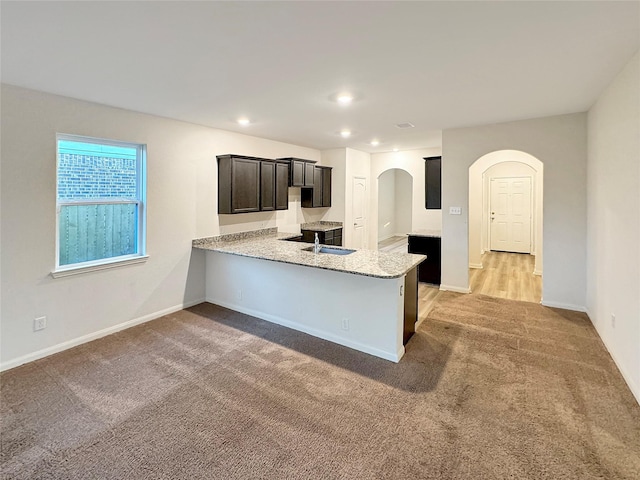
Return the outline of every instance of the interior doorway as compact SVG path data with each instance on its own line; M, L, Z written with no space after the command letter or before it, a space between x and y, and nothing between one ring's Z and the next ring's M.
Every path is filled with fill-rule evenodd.
M543 203L543 163L523 151L503 150L484 155L469 167L469 270L470 288L472 292L498 297L537 302L541 302L543 263L542 249Z
M406 243L407 235L412 231L413 199L413 177L403 169L394 168L382 172L378 178L378 230L377 234L378 244L387 246L394 243Z

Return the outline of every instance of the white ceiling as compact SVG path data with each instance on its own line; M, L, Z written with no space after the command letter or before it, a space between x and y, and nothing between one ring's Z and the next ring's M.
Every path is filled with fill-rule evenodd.
M585 1L561 2L137 2L1 2L1 74L2 82L319 149L349 147L370 152L440 146L442 129L586 111L639 47L640 2ZM342 107L329 98L340 91L351 91L358 97L350 107ZM254 122L245 128L234 122L243 114ZM352 138L344 139L337 134L343 127L353 130ZM411 121L415 128L400 131L394 124ZM383 142L376 148L367 144L374 137Z

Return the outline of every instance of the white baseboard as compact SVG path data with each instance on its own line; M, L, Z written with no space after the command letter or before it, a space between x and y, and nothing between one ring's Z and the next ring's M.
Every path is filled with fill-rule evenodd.
M338 344L387 360L398 363L406 351L403 345L398 352L389 352L367 346L349 339L346 339L324 331L317 329L273 315L258 311L239 305L229 302L220 301L216 299L206 299L206 301L229 309L295 330Z
M483 264L481 263L470 263L469 266L469 268L476 269L483 269Z
M471 292L470 288L468 287L466 288L448 285L441 284L439 289L442 291L450 291L459 293L463 293L467 294Z
M542 271L540 270L534 270L533 273L533 275L538 276L542 276Z
M115 325L59 344L16 358L0 364L0 371L4 371L51 355L100 338L161 317L204 302L204 299L194 301L180 304Z
M544 306L555 308L559 308L569 310L581 312L586 312L586 307L572 304L567 304L560 302L552 302L554 301L549 302L542 299L540 303Z
M640 386L636 384L630 374L616 356L614 352L610 347L602 333L598 328L598 325L594 322L591 314L587 308L585 311L606 349L612 358L615 364L639 405L640 405Z

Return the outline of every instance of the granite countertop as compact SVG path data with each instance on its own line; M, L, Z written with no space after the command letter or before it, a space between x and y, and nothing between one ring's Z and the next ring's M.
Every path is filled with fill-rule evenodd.
M434 237L441 238L441 230L436 230L420 229L414 231L409 234L409 236Z
M403 276L427 258L423 255L382 252L360 249L348 255L315 254L311 251L303 251L313 245L308 243L284 241L285 239L299 236L299 234L285 233L277 233L275 228L250 232L198 239L192 242L194 248L261 259L342 272L380 278L397 278Z
M318 222L305 223L300 226L301 230L308 230L313 231L324 232L344 227L341 222L317 221Z

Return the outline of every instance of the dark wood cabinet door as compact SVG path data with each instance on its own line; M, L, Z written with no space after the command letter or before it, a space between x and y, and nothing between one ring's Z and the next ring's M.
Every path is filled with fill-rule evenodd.
M304 187L301 190L301 197L302 201L301 206L304 208L331 207L331 167L313 166L313 184L312 188Z
M323 245L325 240L324 233L325 232L319 232L311 230L301 230L302 236L302 242L309 243L314 243L315 241L315 236L316 232L318 234L319 242Z
M334 241L335 235L335 230L329 230L325 232L324 233L324 244L327 245L335 245Z
M256 212L260 210L260 159L248 157L235 157L231 155L218 156L218 213L225 214Z
M322 196L323 190L322 185L323 179L322 172L322 168L318 167L314 167L313 176L314 180L313 185L313 194L312 207L318 207L322 206Z
M260 179L260 161L246 159L234 158L232 161L232 185L231 189L232 197L232 213L253 212L259 211L260 207L260 199L259 197L260 187L259 183Z
M441 209L441 157L427 157L425 160L425 209Z
M307 187L313 187L314 185L314 171L315 167L313 163L309 162L305 162L304 165L304 186Z
M343 230L342 228L338 228L334 230L334 245L337 246L342 246L342 234Z
M321 207L331 207L331 180L332 168L322 168L322 194Z
M288 197L289 175L289 164L285 162L276 162L275 165L275 210L284 210L288 209Z
M418 319L418 282L416 268L414 268L406 274L403 291L404 299L404 317L403 340L403 345L406 345L415 332L415 325Z
M408 252L427 255L427 259L419 265L418 274L419 281L422 282L437 285L441 284L441 239L437 237L429 237L415 236L409 235L409 241Z
M273 160L239 155L228 154L218 156L218 214L233 214L275 210L276 200L276 164ZM285 195L289 194L285 189Z
M260 198L260 211L270 211L275 210L276 205L276 185L275 181L276 175L276 165L274 162L266 161L262 161L261 164Z
M306 162L298 160L291 160L291 177L290 186L296 187L300 187L304 186L304 182L305 168Z

